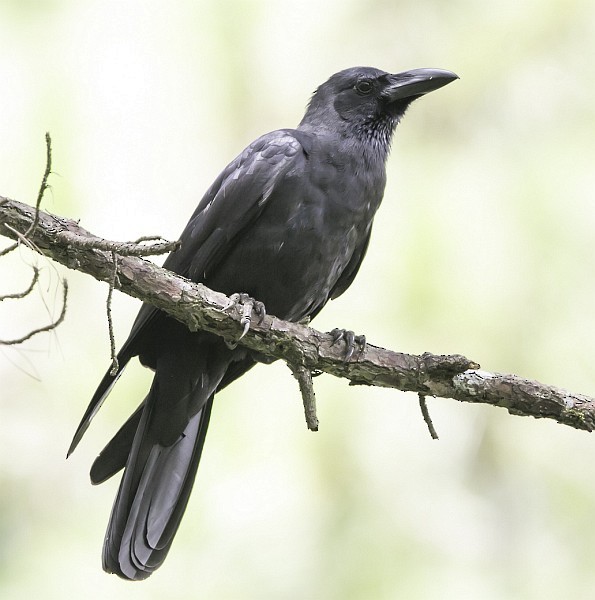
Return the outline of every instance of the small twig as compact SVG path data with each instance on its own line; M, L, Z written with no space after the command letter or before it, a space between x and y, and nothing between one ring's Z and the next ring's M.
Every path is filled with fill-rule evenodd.
M155 242L155 241L168 243L179 244L179 242L169 242L159 235L146 235L138 238L132 243L136 244L140 244L144 242Z
M55 234L58 240L81 249L94 249L109 252L116 252L122 256L135 256L137 257L150 256L167 253L177 249L180 245L179 241L172 242L168 241L163 241L148 245L138 242L150 241L153 239L163 239L155 236L147 236L135 242L117 242L111 241L95 236L80 235L70 231L64 230Z
M43 254L41 250L30 240L17 230L8 224L4 224L4 228L5 227L14 234L16 238L18 238L17 246L21 243L27 246L31 250L36 253Z
M429 412L426 401L426 397L423 393L418 393L419 401L420 408L425 422L428 427L432 439L438 440L439 438L437 433L435 429L431 418Z
M25 237L35 230L39 222L39 212L41 203L45 192L48 187L48 178L51 173L52 161L51 138L49 132L46 132L45 136L46 146L46 166L36 201L35 210L35 216L33 221L25 234Z
M319 422L317 417L316 408L316 401L311 372L303 365L296 366L296 364L288 363L291 370L298 382L303 401L306 421L308 429L312 431L318 431Z
M0 302L7 299L21 299L29 295L34 288L39 278L39 268L33 265L34 274L31 282L28 288L22 292L13 293L0 296Z
M22 234L22 238L27 238L36 228L39 222L39 214L41 202L45 192L48 187L48 179L51 172L51 166L52 162L51 153L51 138L49 132L46 132L45 136L46 144L46 166L37 197L35 207L35 212L33 220L24 234ZM19 242L17 241L0 251L0 258L18 248Z
M34 235L40 221L40 207L45 193L49 186L48 180L52 170L52 159L51 136L47 131L45 135L46 147L46 165L37 196L33 217L24 233L17 231L7 223L3 224L6 228L14 233L17 240L14 244L0 251L0 257L5 255L19 247L22 243L35 252L42 253L33 240ZM40 333L54 330L61 324L66 315L68 288L67 282L63 279L63 305L59 317L48 325L31 331L20 338L12 340L0 340L0 345L18 345ZM0 297L0 301L7 299L21 299L29 295L39 282L39 267L32 266L34 273L29 287L22 292L4 295ZM5 204L8 199L4 199L1 204Z
M113 377L118 373L119 367L117 356L112 314L112 301L114 288L118 282L117 273L118 275L119 256L133 256L137 257L150 256L171 252L179 247L180 241L170 242L159 236L144 236L133 242L119 242L109 241L96 236L83 236L68 230L64 230L57 233L58 238L71 246L81 249L92 249L110 252L112 261L112 268L110 277L108 281L109 287L106 303L106 307L110 345L111 365L110 373ZM150 245L146 245L142 242L156 242Z
M116 252L112 251L113 268L112 277L109 283L109 287L106 305L107 310L108 330L109 334L111 359L112 365L110 371L110 375L115 376L117 375L119 369L119 365L116 352L116 348L111 306L112 306L112 301L113 291L116 285L118 264L118 256Z
M68 285L66 280L62 280L63 288L63 306L59 318L48 325L31 331L21 338L12 340L0 340L0 345L18 345L29 339L39 333L51 331L58 327L64 319L66 314L67 305Z

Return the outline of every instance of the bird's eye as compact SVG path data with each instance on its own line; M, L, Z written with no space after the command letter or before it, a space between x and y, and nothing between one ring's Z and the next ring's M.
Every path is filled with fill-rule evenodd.
M366 80L362 80L357 83L355 87L356 91L360 93L361 94L369 94L372 89L372 85L370 81Z

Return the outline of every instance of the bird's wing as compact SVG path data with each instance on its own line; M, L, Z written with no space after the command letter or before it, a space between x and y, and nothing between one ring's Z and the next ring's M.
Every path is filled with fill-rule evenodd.
M203 282L208 274L233 246L236 236L256 220L280 181L288 174L300 168L305 158L302 142L298 138L304 136L292 130L279 130L261 136L251 144L224 169L205 194L180 237L181 247L170 254L164 263L164 267L197 282ZM130 358L138 353L138 348L143 332L151 328L151 323L161 314L159 310L148 304L143 304L128 337L118 355L120 366L116 374L107 372L100 383L74 435L68 454L72 453Z
M163 267L197 282L203 282L222 257L230 250L237 235L255 221L264 208L268 200L282 178L292 171L299 168L304 158L303 146L292 130L279 130L264 135L251 144L225 168L205 194L180 236L181 247L168 255ZM131 344L141 331L159 310L149 305L144 305L136 318L126 344Z
M207 192L182 233L180 250L170 254L163 266L195 281L202 281L212 266L213 259L222 254L239 232L253 222L262 211L278 183L290 170L298 168L304 155L302 145L290 130L280 130L265 135L255 141L227 167Z

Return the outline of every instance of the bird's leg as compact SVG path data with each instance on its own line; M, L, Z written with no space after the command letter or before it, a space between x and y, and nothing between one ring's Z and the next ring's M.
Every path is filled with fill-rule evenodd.
M352 358L357 344L360 346L360 355L364 352L366 345L366 340L365 335L355 335L353 331L344 329L336 328L329 332L333 339L332 344L333 345L342 340L345 342L346 349L345 360L348 361Z
M224 310L228 310L233 307L240 305L242 305L242 315L240 323L243 327L242 333L235 343L226 343L232 349L236 348L238 342L242 339L249 330L252 320L253 311L259 318L259 322L261 324L266 315L266 310L264 304L261 302L256 300L245 293L235 293L230 296L230 301Z

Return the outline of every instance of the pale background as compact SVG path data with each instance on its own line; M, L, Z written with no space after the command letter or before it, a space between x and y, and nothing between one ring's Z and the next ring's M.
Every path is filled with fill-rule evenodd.
M349 327L377 344L406 352L464 353L489 370L510 372L585 393L595 394L595 68L595 3L587 1L359 0L295 1L0 0L0 194L33 203L44 166L44 131L53 135L55 174L43 208L78 220L94 233L120 241L157 233L175 239L207 186L229 160L260 133L297 124L312 90L335 71L360 64L396 71L419 67L450 68L462 79L414 104L399 128L389 163L388 185L366 261L353 287L315 321L317 328ZM59 312L58 273L67 275L71 290L67 319L63 326L18 348L0 348L0 598L339 599L510 599L591 598L595 596L595 437L549 422L509 416L504 410L430 399L429 406L441 440L431 441L412 393L351 387L326 375L316 380L321 426L317 435L306 431L297 387L284 364L258 368L218 397L194 493L175 544L163 568L144 583L130 584L101 572L100 548L118 480L93 488L87 477L90 462L145 392L149 376L136 366L123 379L72 459L63 460L77 422L109 360L105 312L106 286L23 251L0 263L0 294L25 287L32 260L43 268L43 290L28 302L5 301L0 307L0 339L19 335ZM117 339L122 343L139 304L118 293L114 304Z

